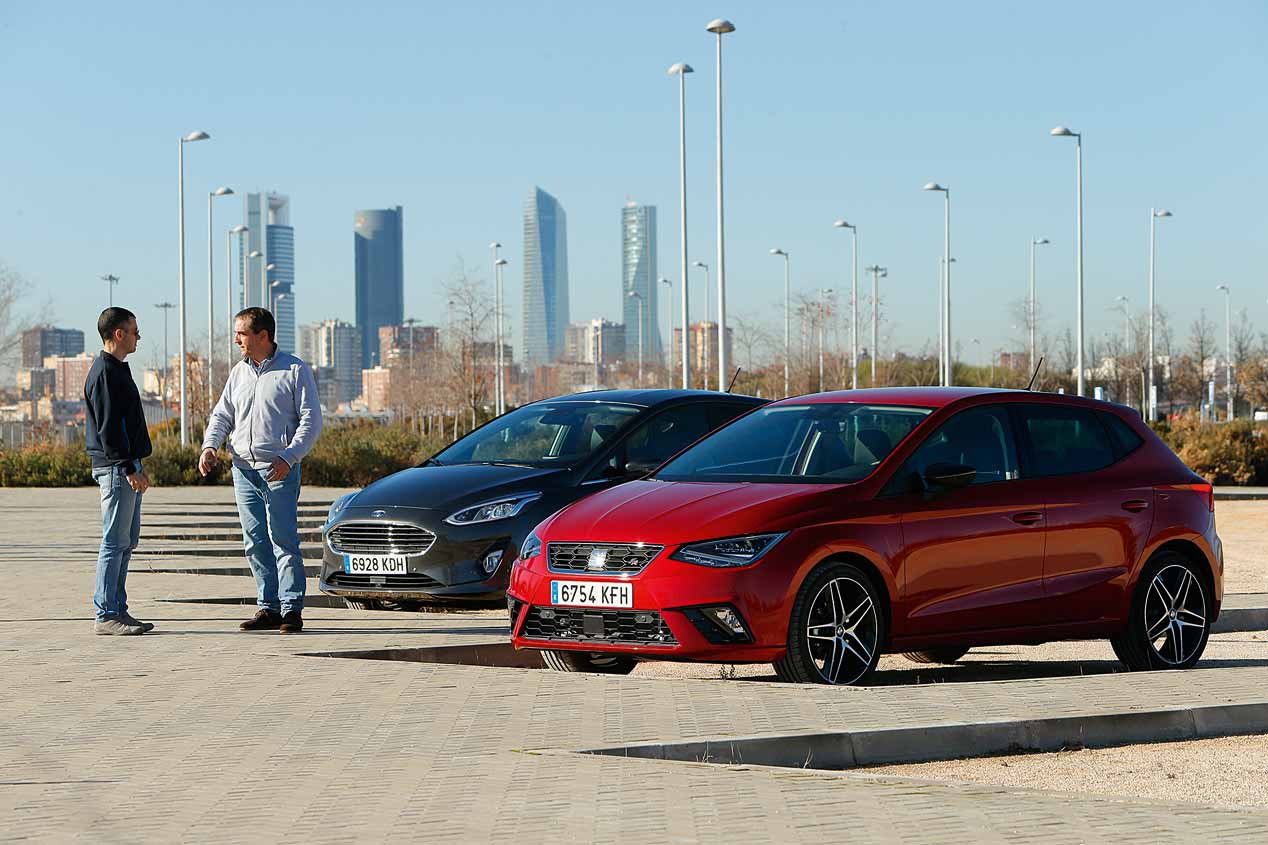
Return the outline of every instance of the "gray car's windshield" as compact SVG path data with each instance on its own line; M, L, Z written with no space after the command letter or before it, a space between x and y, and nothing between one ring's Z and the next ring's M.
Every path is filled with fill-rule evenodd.
M551 466L570 465L587 457L609 442L644 409L634 406L595 402L558 401L528 405L505 415L461 439L431 459L431 463L443 465L478 463L508 463L532 466Z
M927 417L931 409L917 407L847 403L815 403L811 404L769 406L752 413L708 437L663 467L654 477L664 481L812 483L850 483L869 476L899 442Z

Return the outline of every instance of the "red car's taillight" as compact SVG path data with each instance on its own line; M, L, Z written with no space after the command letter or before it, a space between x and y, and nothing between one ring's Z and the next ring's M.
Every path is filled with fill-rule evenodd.
M1159 490L1170 491L1178 491L1183 490L1197 492L1202 496L1208 507L1208 510L1213 513L1215 509L1215 505L1213 485L1204 481L1204 483L1164 485L1158 488Z

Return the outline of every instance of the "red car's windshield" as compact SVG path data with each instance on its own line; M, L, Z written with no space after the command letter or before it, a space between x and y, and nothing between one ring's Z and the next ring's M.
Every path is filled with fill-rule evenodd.
M824 483L837 484L857 481L869 476L898 444L929 415L931 409L907 406L846 403L817 403L800 405L774 405L756 411L695 445L658 471L654 477L662 481Z

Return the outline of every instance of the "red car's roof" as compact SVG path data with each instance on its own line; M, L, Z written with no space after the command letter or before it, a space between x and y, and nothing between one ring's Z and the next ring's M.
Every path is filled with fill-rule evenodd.
M939 408L966 397L1003 393L1027 393L1023 390L973 387L896 387L847 390L805 395L781 400L774 404L839 403L860 403L906 405L933 408Z

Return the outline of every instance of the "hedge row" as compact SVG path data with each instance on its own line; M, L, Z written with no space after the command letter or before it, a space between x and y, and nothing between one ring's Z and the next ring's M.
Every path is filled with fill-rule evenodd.
M328 427L303 463L303 482L316 486L362 487L374 480L416 464L445 445L439 436L422 437L406 424L387 425L360 422ZM1240 420L1224 424L1202 424L1193 416L1158 425L1156 430L1192 469L1217 485L1268 485L1268 426ZM75 486L92 484L91 465L82 445L37 444L20 450L0 449L0 486L17 487ZM204 480L197 472L198 446L181 447L168 430L157 435L153 455L144 463L154 485L168 486L230 483L227 454L222 454L220 470Z

